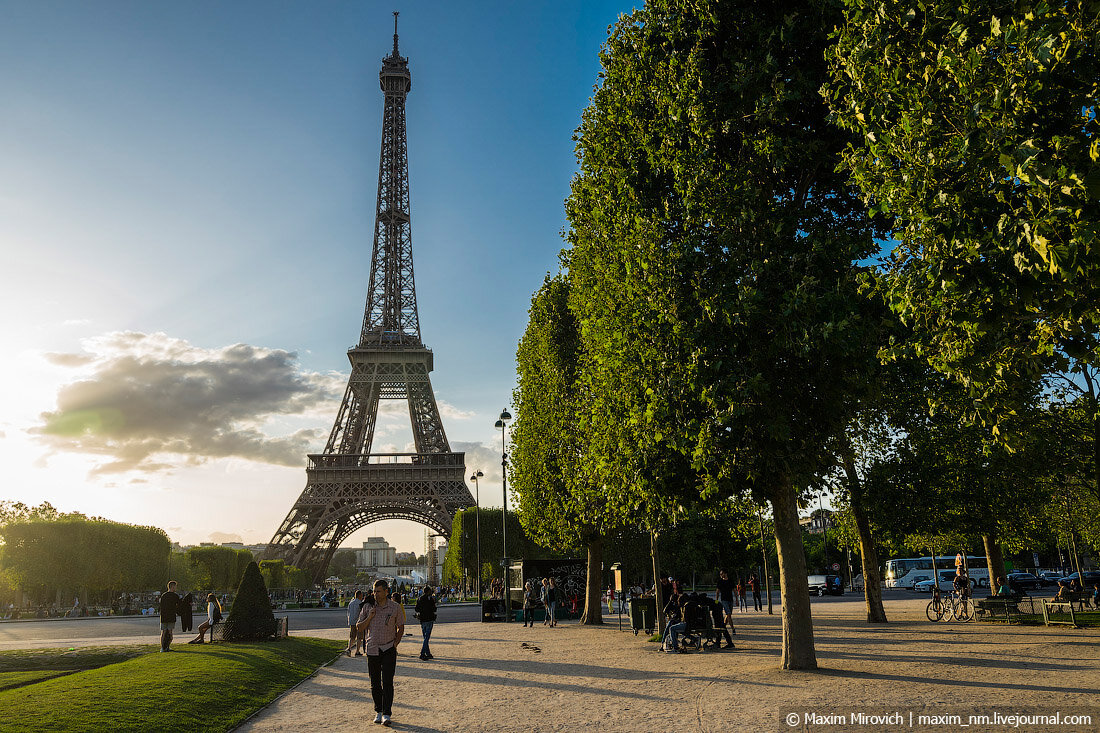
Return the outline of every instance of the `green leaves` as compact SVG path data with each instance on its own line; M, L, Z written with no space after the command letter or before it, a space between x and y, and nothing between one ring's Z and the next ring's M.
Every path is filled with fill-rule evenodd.
M1100 1L1086 0L1055 4L986 0L961 6L927 5L918 12L901 0L851 0L828 56L832 79L821 89L837 123L861 136L844 154L843 164L874 209L897 215L897 245L888 270L891 306L916 329L917 349L933 365L966 385L988 418L995 421L1013 378L1027 377L1049 368L1049 359L1082 331L1095 333L1100 322L1100 243L1097 239L1100 199L1091 183L1100 171L1096 147L1100 132L1096 115L1100 67Z

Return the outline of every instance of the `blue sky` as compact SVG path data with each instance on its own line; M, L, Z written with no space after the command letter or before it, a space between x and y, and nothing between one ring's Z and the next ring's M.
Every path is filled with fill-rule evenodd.
M0 272L0 451L12 476L2 497L163 527L182 543L238 537L248 542L266 542L304 485L302 446L318 452L329 429L363 311L373 223L382 101L376 74L392 43L392 10L400 10L401 53L409 58L413 84L407 107L415 270L423 339L436 354L433 382L450 439L493 479L481 487L486 504L499 504L499 435L491 426L514 386L514 355L532 293L558 261L563 204L575 165L571 136L599 74L597 53L612 22L635 3L613 2L379 4L371 2L22 2L0 2ZM420 549L422 530L412 524L390 523L359 534L385 534L405 549ZM392 415L386 438L394 449L404 448L400 415ZM128 429L96 432L109 413ZM220 394L233 405L231 411L215 407ZM249 398L236 397L245 378Z

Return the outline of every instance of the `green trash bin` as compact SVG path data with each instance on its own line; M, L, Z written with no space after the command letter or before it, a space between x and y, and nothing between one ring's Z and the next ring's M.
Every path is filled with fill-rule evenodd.
M633 597L629 599L629 612L631 627L636 636L641 630L651 635L656 626L656 601L654 597Z

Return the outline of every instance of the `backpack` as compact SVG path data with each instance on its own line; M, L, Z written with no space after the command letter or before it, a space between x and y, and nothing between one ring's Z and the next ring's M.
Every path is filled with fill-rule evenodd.
M219 605L215 602L213 612L212 623L217 623L221 621L223 617Z

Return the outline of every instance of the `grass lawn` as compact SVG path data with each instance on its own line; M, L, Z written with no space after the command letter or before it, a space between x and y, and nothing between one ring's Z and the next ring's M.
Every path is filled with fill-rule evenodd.
M68 671L33 670L29 671L0 672L0 691L13 688L55 677L72 673Z
M225 732L333 658L347 642L297 637L279 641L245 644L175 645L169 654L158 653L157 647L122 647L129 655L94 668L0 692L0 731L153 731L194 728ZM8 655L45 665L49 653L12 651L0 657L0 685L7 674L48 671L42 667L16 670ZM84 662L109 656L100 648L98 655L88 654ZM53 649L52 657L63 658Z

